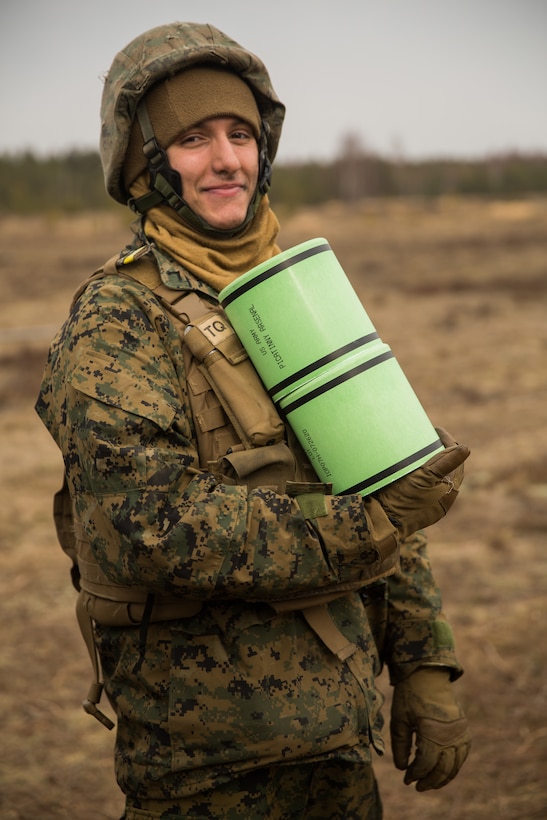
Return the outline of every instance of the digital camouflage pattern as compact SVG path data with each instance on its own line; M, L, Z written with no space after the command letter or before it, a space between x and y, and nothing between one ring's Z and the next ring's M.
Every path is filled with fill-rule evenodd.
M425 538L420 534L402 544L399 570L386 579L330 602L328 611L342 634L358 648L347 661L341 660L322 643L299 611L275 612L272 602L372 577L397 546L396 531L374 499L353 495L324 497L325 515L307 521L296 499L271 490L219 483L213 475L199 470L195 424L190 409L182 346L174 325L151 292L141 284L114 276L90 284L73 306L69 318L53 343L36 409L61 450L76 511L100 567L111 582L151 593L169 593L203 601L199 614L178 620L148 624L148 629L96 626L107 691L117 713L116 770L121 789L133 799L174 800L230 781L233 775L276 763L321 761L329 757L348 762L370 762L371 745L382 752L380 699L373 682L385 662L395 683L425 662L449 666L456 677L460 672L427 556ZM215 293L156 251L163 282L171 288Z
M107 190L113 198L123 204L127 203L130 194L124 190L122 169L127 149L131 127L136 115L137 104L153 84L196 64L205 62L232 70L246 81L254 93L260 113L268 129L268 155L272 163L277 152L285 111L272 86L268 72L262 61L212 25L177 22L151 29L133 40L116 56L105 80L101 106L101 127L100 150Z
M386 569L384 562L397 548L397 532L376 500L355 495L325 497L326 514L312 524L305 519L296 500L261 488L248 494L245 487L219 484L210 473L194 474L200 463L195 444L196 433L185 382L183 352L177 332L154 296L144 286L113 277L90 285L76 304L55 345L38 410L64 454L67 478L78 516L101 564L112 581L159 593L192 594L200 598L229 597L273 600L374 576ZM163 280L173 286L176 273L168 257L158 255L167 269ZM187 286L191 278L180 273L179 286ZM181 543L187 552L185 567L181 567Z
M166 820L176 818L205 818L229 820L244 818L260 818L264 820L282 820L304 817L308 820L356 820L361 817L370 820L382 820L381 803L372 767L353 762L330 759L314 763L302 763L297 766L272 766L235 776L227 783L213 790L173 801L129 800L126 809L125 820Z

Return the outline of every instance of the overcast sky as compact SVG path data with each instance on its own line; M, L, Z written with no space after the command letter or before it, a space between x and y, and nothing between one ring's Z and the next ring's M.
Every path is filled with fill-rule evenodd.
M349 133L358 134L367 148L385 155L479 157L493 152L547 150L547 0L267 0L199 0L192 2L163 0L2 0L0 15L0 60L1 76L0 153L30 149L39 154L64 152L73 148L97 148L102 77L117 52L145 29L176 20L211 23L260 56L268 66L276 91L288 108L279 160L328 159L336 155L342 138Z

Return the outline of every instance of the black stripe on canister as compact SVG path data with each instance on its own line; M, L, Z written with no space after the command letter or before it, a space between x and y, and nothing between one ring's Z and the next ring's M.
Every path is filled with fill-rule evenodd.
M335 361L341 357L379 338L378 333L374 332L354 340L324 356L312 362L305 367L298 370L290 376L274 385L268 392L270 396L273 396L281 390L291 386L304 377L311 374L324 365Z
M282 410L285 415L289 415L290 413L316 398L328 392L339 385L388 360L394 356L393 351L389 350L379 355L359 364L306 394L287 405L282 406Z
M399 471L413 464L417 461L428 455L433 453L443 446L441 441L438 439L425 447L385 469L368 478L365 480L343 490L337 492L341 495L359 493L363 493L366 489L387 478L394 475Z
M256 286L262 283L282 270L289 268L317 254L331 250L330 245L326 242L301 252L275 265L247 282L241 284L241 286L235 289L224 298L221 303L222 307L224 308L242 295Z

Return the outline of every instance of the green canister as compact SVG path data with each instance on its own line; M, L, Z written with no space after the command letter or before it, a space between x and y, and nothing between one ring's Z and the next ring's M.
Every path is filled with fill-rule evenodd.
M389 346L382 343L373 348L345 358L326 372L309 381L280 400L280 408L297 437L321 480L332 483L335 494L357 493L369 494L403 476L427 461L433 454L442 450L443 446Z
M268 391L295 433L321 480L333 484L333 492L369 494L417 468L443 447L433 426L389 347L383 343L326 239L318 238L298 245L255 267L222 290L219 296L220 302Z
M326 239L320 238L307 241L272 258L239 277L220 292L219 299L229 319L273 399L277 401L314 376L324 372L343 357L379 342L378 334Z

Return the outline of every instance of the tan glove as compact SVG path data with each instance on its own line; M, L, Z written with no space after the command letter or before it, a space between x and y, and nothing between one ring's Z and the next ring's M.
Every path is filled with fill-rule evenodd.
M466 718L453 693L448 670L437 667L422 667L396 686L393 695L390 732L394 762L397 769L406 770L404 781L407 785L416 780L416 790L420 792L443 787L455 777L468 755L471 743L471 738ZM409 764L413 735L415 735L416 752L413 761Z
M396 525L403 539L419 530L432 525L443 517L454 504L463 479L463 463L471 453L466 446L457 444L453 438L443 428L436 428L439 436L446 449L442 452L435 455L425 464L409 474L373 494Z

